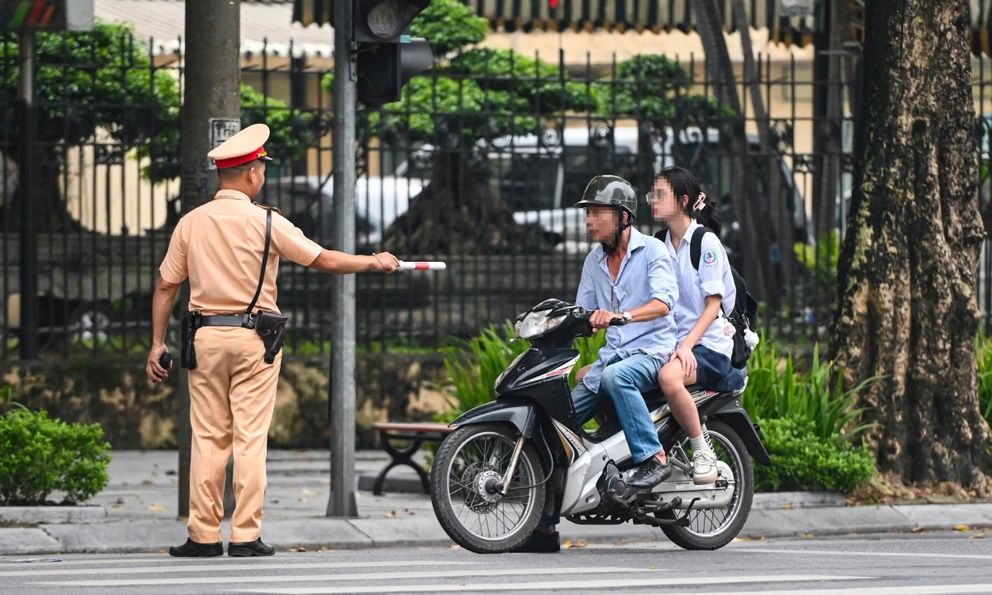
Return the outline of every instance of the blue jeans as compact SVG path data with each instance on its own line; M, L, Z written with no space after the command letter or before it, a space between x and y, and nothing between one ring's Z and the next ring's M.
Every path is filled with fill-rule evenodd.
M661 445L649 411L641 392L658 387L658 375L665 362L648 354L637 354L625 359L616 358L608 364L603 373L598 394L591 391L580 381L573 390L572 395L574 406L579 422L583 423L594 415L599 397L606 395L612 400L629 446L634 463L640 464L661 451Z
M601 380L599 393L593 393L580 380L572 392L572 399L578 422L582 424L594 415L599 398L606 394L612 400L625 435L634 462L640 464L661 451L661 445L649 411L641 392L658 387L658 375L665 362L647 354L637 354L625 359L615 358L606 366ZM553 525L559 522L558 514L543 514L540 525Z

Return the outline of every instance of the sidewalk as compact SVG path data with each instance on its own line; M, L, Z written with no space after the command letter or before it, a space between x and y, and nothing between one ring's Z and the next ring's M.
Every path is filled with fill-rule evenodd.
M327 451L269 451L268 484L263 538L281 549L361 548L407 545L451 545L451 541L436 522L429 497L422 492L415 472L403 467L392 469L383 496L373 496L371 490L375 476L388 460L382 451L360 451L356 458L356 472L359 476L358 519L326 518L325 513L329 492L329 457ZM93 552L163 552L186 539L185 526L177 518L178 457L175 451L114 451L109 486L86 506L45 511L44 517L31 516L18 509L0 507L0 555L12 555ZM757 494L741 538L752 538L955 529L992 527L992 503L891 505L845 507L841 496L833 494L788 493L784 494ZM639 525L579 526L565 521L560 527L563 540L598 542L665 541L660 529Z

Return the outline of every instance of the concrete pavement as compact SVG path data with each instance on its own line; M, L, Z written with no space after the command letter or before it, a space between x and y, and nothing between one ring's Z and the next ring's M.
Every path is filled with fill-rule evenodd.
M282 549L310 550L415 545L447 545L451 543L435 519L429 498L420 491L420 482L412 471L402 467L392 470L384 496L373 496L371 486L377 473L387 461L385 454L375 450L357 453L359 519L327 518L325 514L329 491L329 456L323 451L269 451L269 477L263 538ZM185 524L177 520L178 458L175 451L114 451L109 486L86 506L39 511L0 507L0 555L28 555L85 552L159 552L185 540ZM792 536L992 528L992 503L887 505L846 507L838 494L778 493L756 495L752 511L740 537L750 539ZM593 543L621 543L635 541L665 541L664 535L656 528L630 524L591 526L564 522L560 527L564 541Z

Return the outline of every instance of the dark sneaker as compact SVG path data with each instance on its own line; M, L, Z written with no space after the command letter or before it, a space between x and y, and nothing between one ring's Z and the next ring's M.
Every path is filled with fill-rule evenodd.
M539 530L535 530L533 534L520 546L512 551L516 553L556 553L560 551L560 538L558 532L548 533Z
M672 474L670 461L663 464L658 460L656 456L652 456L646 461L640 464L627 478L627 484L629 489L637 491L648 490L668 478Z
M266 544L259 538L252 542L233 542L229 543L228 551L228 555L234 557L271 556L275 554L275 548Z
M175 557L213 557L223 555L223 547L221 542L204 544L188 539L182 546L174 546L169 548L169 555Z

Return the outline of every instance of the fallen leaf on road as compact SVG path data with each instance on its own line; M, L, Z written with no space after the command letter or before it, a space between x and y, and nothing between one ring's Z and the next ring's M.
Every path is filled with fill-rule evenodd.
M386 513L386 517L389 518L395 518L396 516L396 512L394 511L390 511Z
M925 529L919 526L916 526L911 529L912 534L913 533L920 533L925 531Z
M306 548L302 547L293 547L288 549L291 552L307 552Z
M983 539L987 536L986 535L983 531L982 533L976 533L971 535L969 539Z
M566 540L561 546L567 549L570 548L582 548L588 545L586 541L579 539L574 541L570 540Z
M166 512L166 508L164 506L157 504L153 504L148 506L148 510L154 512Z
M959 524L954 526L954 530L960 532L970 531L971 530L969 526L964 524Z

